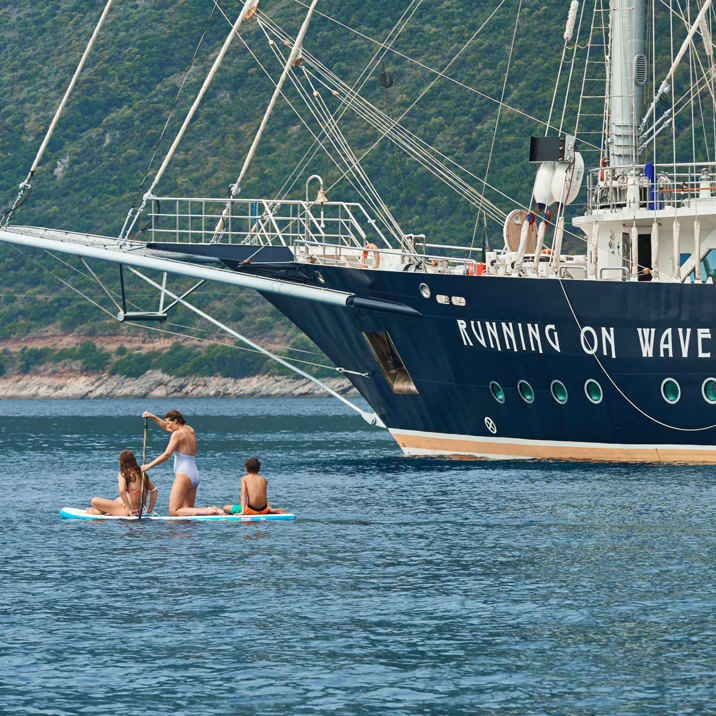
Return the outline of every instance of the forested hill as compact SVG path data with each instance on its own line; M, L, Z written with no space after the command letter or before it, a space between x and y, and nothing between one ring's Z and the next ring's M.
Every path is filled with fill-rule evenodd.
M529 136L545 130L525 115L547 119L569 2L444 0L423 3L418 0L322 0L304 47L350 84L357 80L379 46L367 38L383 42L401 16L411 18L367 78L362 94L382 110L401 121L408 129L479 177L485 175L499 104L484 97L499 98L515 33L504 100L524 114L503 109L494 143L488 181L506 194L528 201L534 174L527 160ZM207 31L148 176L152 178L230 27L210 0L118 0L112 9L34 179L32 196L16 215L14 222L116 235L137 193L205 26ZM104 0L15 0L0 3L3 38L0 48L0 195L9 206L28 170L58 104L105 4ZM237 175L274 86L238 39L232 46L156 193L168 196L224 196ZM427 234L430 241L471 244L476 210L384 140L362 163L405 231ZM36 256L0 246L2 285L0 292L0 332L16 336L64 321L62 330L116 332L111 321L56 282L35 261ZM310 134L287 104L280 101L241 190L244 197L276 196L310 144ZM260 10L295 35L306 7L300 0L261 0ZM348 112L340 124L358 155L372 145L379 135ZM242 28L241 35L275 77L280 72L255 19ZM329 187L338 176L335 166L320 153L293 186L292 198L303 198L307 176L320 172ZM232 316L231 298L205 292L200 300ZM244 308L232 317L273 315L252 298L244 298ZM345 180L331 190L330 199L358 200ZM233 21L243 4L238 0L221 0L220 6ZM383 70L392 74L394 85L386 90L378 80ZM501 244L501 226L489 225L492 242ZM490 197L508 211L512 207L494 191ZM58 265L52 269L68 277L71 270ZM328 106L336 110L335 99L326 93ZM295 90L288 89L289 98L299 104ZM443 72L455 81L436 77L435 71Z

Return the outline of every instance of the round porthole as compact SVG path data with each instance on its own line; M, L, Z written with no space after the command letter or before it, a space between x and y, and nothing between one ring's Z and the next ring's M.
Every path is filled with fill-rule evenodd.
M592 379L588 379L585 383L585 393L588 398L592 403L597 404L601 402L603 396L601 387L598 382Z
M716 404L716 378L710 377L705 380L702 385L702 394L704 398L707 402L712 404Z
M495 400L500 403L505 403L505 397L504 392L500 385L496 382L492 381L490 384L490 390Z
M669 403L674 404L678 402L680 398L680 387L676 380L672 378L665 378L661 385L661 390L663 398Z
M567 402L568 396L567 390L565 386L562 382L558 380L554 380L551 384L551 392L553 397L558 403L563 404Z
M521 396L525 402L530 403L534 402L534 392L531 386L527 381L521 380L518 384L518 390Z
M431 295L431 291L428 285L424 283L420 283L419 288L420 293L425 299L429 299Z

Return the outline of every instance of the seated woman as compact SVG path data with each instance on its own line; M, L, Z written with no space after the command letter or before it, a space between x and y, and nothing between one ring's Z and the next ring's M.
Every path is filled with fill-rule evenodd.
M94 496L91 501L92 506L86 510L91 514L121 516L139 515L140 511L140 505L146 505L146 496L150 496L147 512L152 512L157 496L157 488L147 475L144 479L144 491L142 495L142 474L133 451L125 450L119 456L119 469L118 478L119 496L113 500Z

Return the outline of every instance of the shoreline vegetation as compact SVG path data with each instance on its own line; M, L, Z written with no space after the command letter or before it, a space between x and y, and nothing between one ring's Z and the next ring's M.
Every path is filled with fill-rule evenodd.
M229 344L204 344L192 345L165 342L144 342L127 346L125 336L114 340L106 338L97 342L86 339L50 338L0 342L0 399L64 399L248 397L321 397L329 395L313 382L301 378L282 366L261 355L240 350ZM358 395L349 381L333 371L308 365L300 365L303 370L318 377L330 387L343 395Z

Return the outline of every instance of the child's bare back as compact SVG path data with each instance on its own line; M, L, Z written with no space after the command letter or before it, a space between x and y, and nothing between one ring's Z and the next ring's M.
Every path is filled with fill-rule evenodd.
M224 505L224 512L231 514L284 514L285 510L281 508L271 508L267 501L267 480L259 474L260 464L258 458L250 458L246 463L247 474L241 478L241 503L237 505Z

